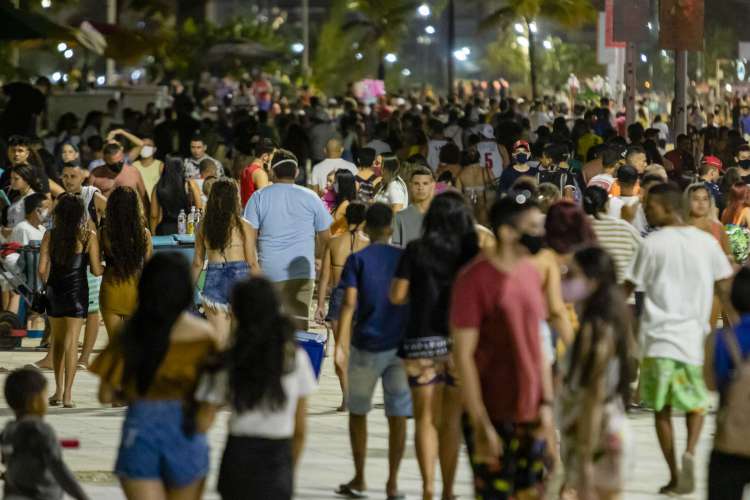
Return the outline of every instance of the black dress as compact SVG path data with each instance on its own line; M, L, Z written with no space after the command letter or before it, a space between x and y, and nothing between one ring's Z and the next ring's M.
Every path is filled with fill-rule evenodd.
M49 278L47 282L48 316L58 318L62 317L85 318L88 313L89 298L88 293L88 283L86 270L88 254L85 252L75 254L70 265L63 268L53 261L51 267Z
M187 216L190 209L190 202L185 187L182 192L171 192L168 190L157 190L157 199L162 212L162 219L156 228L155 233L157 236L178 234L178 217L181 210L184 210Z

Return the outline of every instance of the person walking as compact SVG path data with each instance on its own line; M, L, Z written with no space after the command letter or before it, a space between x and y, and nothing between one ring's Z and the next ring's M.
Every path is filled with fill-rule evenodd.
M178 158L169 158L162 174L155 186L151 195L150 214L150 229L153 235L167 235L178 234L178 219L180 212L190 213L192 207L203 210L203 203L201 193L194 179L186 179L183 173L183 166Z
M345 289L340 282L342 271L349 255L361 250L371 242L363 231L367 208L362 202L352 202L347 208L345 216L348 226L348 232L331 238L323 253L321 269L318 286L318 303L314 318L319 323L329 322L334 335L334 339L338 344L338 324L345 293ZM336 366L336 372L341 385L343 400L337 411L346 411L346 397L347 393L346 370ZM329 289L332 288L326 313L325 304Z
M201 296L207 319L215 329L221 341L221 345L225 345L229 339L231 318L230 307L231 290L238 281L249 276L254 250L250 243L251 226L247 221L242 219L238 185L235 180L224 178L216 181L212 188L205 216L198 225L195 237L195 251L192 266L193 283L197 282L206 260L208 262L205 283Z
M76 371L77 341L84 321L88 314L88 283L86 273L87 264L91 265L91 273L95 276L101 275L103 270L100 258L99 245L93 223L88 222L84 216L83 204L79 198L65 193L59 197L53 216L53 226L43 237L41 246L38 272L42 281L45 285L49 305L47 311L51 327L53 368L55 373L56 389L54 394L49 400L50 405L57 406L61 404L66 408L73 408L72 391Z
M137 193L130 187L117 187L108 198L105 217L100 235L100 246L106 264L100 289L100 309L107 332L111 339L117 334L123 322L135 312L138 302L138 279L145 263L151 257L152 249L151 235L145 224L145 220Z
M333 221L320 198L311 191L294 183L298 173L297 159L290 151L276 150L270 162L275 183L255 193L250 199L244 210L244 217L250 224L251 269L255 272L263 272L278 288L288 313L300 322L300 327L306 331L312 301L315 273L316 241L324 246L330 237L330 227Z
M408 189L406 184L400 175L400 164L397 157L389 154L382 158L382 182L379 183L379 188L375 194L374 201L388 204L392 209L396 213L407 207L409 203L409 196Z
M394 221L394 229L392 239L392 244L404 249L408 244L421 236L424 217L429 208L435 193L435 179L432 171L427 167L418 167L413 170L409 179L410 197L410 203L408 207L395 214Z
M128 404L115 469L127 500L153 499L158 500L174 499L197 500L201 498L209 466L209 450L205 432L209 424L194 399L201 368L218 350L216 335L209 323L189 312L194 296L189 264L183 256L174 251L156 254L144 267L138 283L138 307L124 324L120 333L94 361L90 370L100 377L99 400L105 404L119 402ZM170 285L170 293L164 293L165 282Z
M640 327L643 348L640 378L640 395L646 406L654 410L656 431L661 449L670 472L669 482L659 490L661 494L692 492L695 488L694 457L708 402L708 395L702 375L704 356L703 339L710 331L709 324L714 293L717 293L731 325L734 321L734 314L729 299L729 278L734 274L728 259L715 239L704 232L683 222L682 194L676 185L660 184L649 188L645 209L649 225L660 228L646 238L625 273L625 286L629 295L636 289L645 291L645 301ZM673 410L686 413L687 446L682 458L682 470L678 467L671 419Z
M579 330L572 347L560 397L560 428L563 454L568 486L574 488L581 499L619 499L624 488L630 437L629 427L625 412L630 399L631 367L635 344L632 334L630 314L617 279L617 262L601 247L588 247L580 250L574 254L571 268L563 284L567 300L576 303L582 310Z
M226 444L221 461L217 488L223 500L287 500L293 497L294 472L302 454L306 431L307 398L315 389L317 384L309 357L306 352L295 344L293 320L282 312L281 302L272 282L258 277L240 281L232 291L232 312L236 320L232 346L224 355L220 368L204 375L197 391L197 399L216 408L227 403L232 411Z
M347 372L349 384L347 389L348 399L350 441L355 469L354 479L337 487L335 494L351 498L361 497L366 489L365 464L367 449L367 416L372 407L372 400L378 380L382 381L385 403L385 412L388 422L388 476L386 484L386 495L388 499L403 498L398 489L398 472L405 447L407 419L412 415L411 397L404 366L398 356L398 346L402 339L406 313L405 307L392 305L388 298L388 291L402 253L400 249L388 244L393 216L390 206L377 202L367 210L366 229L371 245L349 256L342 272L341 286L344 291L344 302L341 312L335 355L335 364L338 370Z
M414 405L416 451L422 477L424 500L432 500L434 493L434 463L439 457L443 481L442 499L452 499L460 436L461 399L454 370L450 357L449 324L448 320L451 290L458 270L478 253L477 236L471 211L462 196L455 192L446 192L434 198L425 216L422 236L407 246L400 260L390 292L392 304L410 304L405 334L398 355L403 358Z
M524 242L535 229L541 212L533 200L516 196L499 199L490 210L490 220L497 239L495 250L474 260L460 272L453 287L450 303L450 320L454 357L461 384L461 395L468 418L465 435L474 478L474 491L478 498L496 499L513 498L540 498L543 490L544 464L550 455L548 447L556 445L544 441L554 434L552 411L553 396L551 366L545 358L541 344L540 326L546 315L542 290L541 277L528 257L528 250Z

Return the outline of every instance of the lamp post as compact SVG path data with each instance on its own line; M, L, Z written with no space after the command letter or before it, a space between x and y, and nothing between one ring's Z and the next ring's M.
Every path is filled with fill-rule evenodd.
M448 0L447 11L448 22L447 37L447 89L447 97L450 98L454 91L454 83L455 73L454 58L453 56L455 48L455 11L454 0Z

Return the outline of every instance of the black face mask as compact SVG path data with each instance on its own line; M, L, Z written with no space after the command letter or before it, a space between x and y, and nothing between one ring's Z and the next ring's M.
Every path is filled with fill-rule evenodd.
M122 170L124 165L124 161L122 161L112 164L107 164L108 169L109 168L114 172L119 174Z
M525 153L519 153L513 156L516 163L520 164L524 164L527 163L528 159L528 155Z
M750 168L750 159L742 159L744 160L739 160L738 163L739 167L746 169Z
M544 238L541 236L534 236L527 233L522 233L521 237L519 241L523 246L527 248L532 255L536 254L543 248L544 242Z

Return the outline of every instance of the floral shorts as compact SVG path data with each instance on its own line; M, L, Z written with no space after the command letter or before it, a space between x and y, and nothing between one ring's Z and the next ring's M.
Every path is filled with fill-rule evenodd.
M702 367L698 365L691 365L675 360L664 358L646 358L642 361L640 376L640 396L647 407L657 412L662 410L666 407L670 407L674 410L684 412L702 412L708 407L709 395L703 379Z

